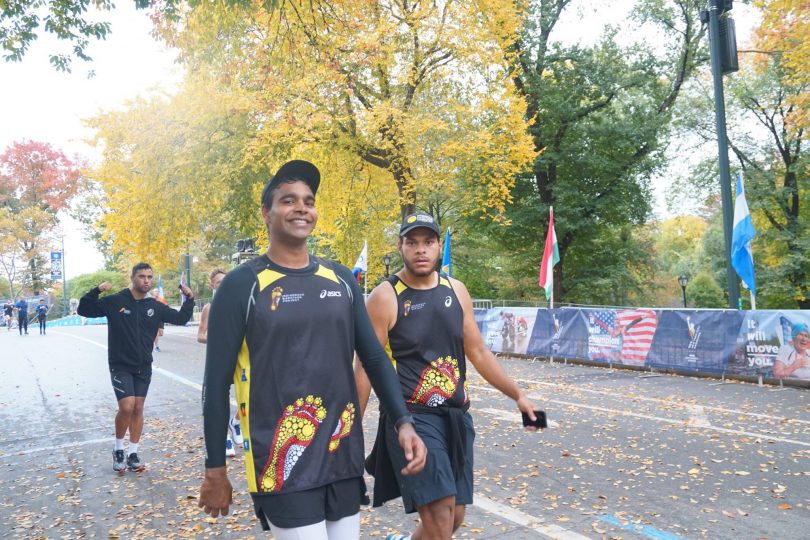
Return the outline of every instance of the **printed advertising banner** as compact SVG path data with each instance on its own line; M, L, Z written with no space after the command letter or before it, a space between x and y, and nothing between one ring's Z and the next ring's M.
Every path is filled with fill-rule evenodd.
M538 312L538 308L503 308L501 309L476 310L476 320L482 335L490 350L498 352L520 354L528 354L528 348L529 338L532 334ZM483 312L483 316L478 315Z
M810 312L795 310L759 310L755 311L715 310L596 309L576 308L542 309L530 308L475 309L476 320L487 344L493 352L577 359L705 373L724 373L772 378L810 380Z
M735 352L729 360L728 371L736 374L777 378L810 380L810 332L810 313L806 311L788 311L765 310L746 313L738 332Z

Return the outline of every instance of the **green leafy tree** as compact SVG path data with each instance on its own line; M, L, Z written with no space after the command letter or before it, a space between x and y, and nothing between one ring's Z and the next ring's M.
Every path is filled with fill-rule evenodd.
M727 303L723 291L714 279L709 272L703 271L693 277L689 282L686 289L687 299L688 305L699 308L716 308L720 309L726 307Z
M130 281L126 274L122 272L104 270L78 276L67 281L67 287L70 298L79 299L102 282L107 281L113 285L112 292L117 292L129 286Z
M779 56L774 56L764 63L745 65L739 75L727 81L727 103L729 144L735 170L743 173L747 200L758 235L753 244L754 259L757 282L757 307L787 307L810 308L810 286L807 282L810 271L810 261L806 255L810 246L810 231L808 211L810 191L810 161L806 151L807 133L795 116L802 114L797 96L808 91L806 83L792 83L783 75ZM718 223L720 210L718 175L715 157L710 157L693 169L692 174L677 186L702 197L706 208L715 213ZM712 103L704 89L696 88L689 103L684 109L683 126L701 136L710 155L715 149L715 134L711 119ZM725 287L725 252L716 245L712 252L712 265L717 282Z
M110 22L93 20L95 15L111 11L116 6L112 0L5 0L0 5L0 44L5 61L21 61L34 41L40 37L43 31L68 44L71 52L56 52L48 55L52 66L61 71L70 71L74 57L84 61L91 61L88 50L92 40L104 40L113 31ZM156 16L176 19L181 2L177 0L134 0L135 6L140 9L153 7Z
M672 110L684 83L705 60L702 50L706 30L698 18L704 3L696 0L644 1L638 4L639 23L656 32L665 52L656 55L648 44L618 46L615 30L610 30L592 47L566 45L554 40L555 28L571 0L535 0L527 3L524 27L514 45L514 83L527 102L531 136L539 153L530 175L519 178L506 213L514 225L501 234L501 242L518 262L511 269L520 272L538 264L548 222L548 207L554 206L560 261L554 269L555 299L577 301L596 297L586 292L595 290L577 284L587 283L595 268L604 271L606 283L598 289L621 289L624 261L616 257L606 261L587 256L591 253L603 253L602 247L608 238L621 238L624 230L645 223L650 209L649 175L661 164L663 144L668 136Z

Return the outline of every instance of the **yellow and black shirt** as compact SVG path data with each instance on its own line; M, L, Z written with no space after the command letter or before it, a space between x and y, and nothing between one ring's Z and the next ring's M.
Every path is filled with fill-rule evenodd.
M215 295L210 312L203 399L207 467L224 466L224 442L228 415L228 388L232 379L235 388L244 441L248 487L253 495L295 492L318 487L340 480L362 476L364 445L352 365L353 355L356 348L386 410L396 419L408 414L397 390L396 376L374 334L365 309L362 293L348 268L319 258L312 258L308 267L301 269L282 269L263 255L245 263L226 276Z
M437 286L427 290L411 288L396 276L391 276L388 280L396 292L398 308L397 321L388 334L391 357L398 375L403 396L408 404L426 407L464 407L469 401L466 385L466 368L463 337L463 310L448 278L440 274Z

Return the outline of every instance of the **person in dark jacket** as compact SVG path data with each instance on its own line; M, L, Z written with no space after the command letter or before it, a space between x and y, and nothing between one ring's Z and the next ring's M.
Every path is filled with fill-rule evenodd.
M28 334L28 305L27 301L20 296L14 307L17 309L18 315L18 326L20 335Z
M151 266L146 263L139 263L132 268L130 287L100 299L100 293L111 290L112 285L105 281L82 297L77 311L79 315L86 317L107 317L108 335L108 359L112 385L118 401L118 410L115 420L116 441L113 453L113 470L120 473L126 470L143 471L146 465L138 458L138 445L142 433L144 418L143 414L145 398L151 381L153 344L161 323L166 322L177 325L182 325L188 322L192 316L194 304L192 291L184 285L180 287L187 299L179 312L159 302L147 294L152 289L153 273ZM125 461L124 438L129 430L128 456Z

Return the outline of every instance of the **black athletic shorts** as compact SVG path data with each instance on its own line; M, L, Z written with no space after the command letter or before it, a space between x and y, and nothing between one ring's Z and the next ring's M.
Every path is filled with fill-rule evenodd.
M292 493L252 495L255 512L265 530L270 530L267 521L280 528L297 528L326 521L336 521L358 513L361 504L368 504L365 481L361 476L339 481L320 487Z
M151 380L152 373L151 370L145 372L135 373L122 370L119 368L110 368L111 381L117 400L120 400L126 397L146 397Z
M473 453L475 433L472 417L467 411L463 413L464 428L466 432L465 464L457 480L454 476L448 444L449 437L446 417L434 414L413 413L414 425L417 433L425 444L428 451L426 463L423 471L415 475L404 476L400 472L407 464L403 451L399 446L396 432L390 419L386 423L386 442L394 473L398 481L406 513L416 512L419 507L449 496L455 496L455 505L469 505L473 503Z

